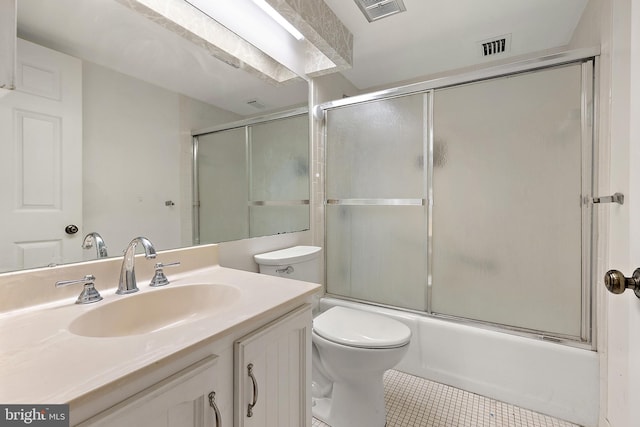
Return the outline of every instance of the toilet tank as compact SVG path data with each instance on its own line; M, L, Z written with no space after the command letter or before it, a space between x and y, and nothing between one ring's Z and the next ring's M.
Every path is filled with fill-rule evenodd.
M260 254L254 255L254 259L259 266L260 273L316 283L321 283L322 278L321 271L321 254L322 248L314 246L296 246L288 248Z

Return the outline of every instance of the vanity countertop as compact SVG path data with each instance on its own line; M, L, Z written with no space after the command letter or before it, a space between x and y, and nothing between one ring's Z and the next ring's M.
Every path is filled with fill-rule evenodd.
M0 315L0 403L45 404L69 403L73 401L199 343L224 337L246 326L250 321L260 319L299 306L320 289L320 285L215 266L170 275L171 283L164 288L186 286L192 284L221 284L233 286L239 290L240 296L234 304L220 311L214 311L206 316L144 334L114 337L86 337L73 334L68 329L71 322L80 314L123 299L149 292L161 292L163 288L151 288L139 280L140 292L128 295L116 295L113 288L102 291L103 300L97 303L82 305L74 304L75 297L36 306L10 311Z

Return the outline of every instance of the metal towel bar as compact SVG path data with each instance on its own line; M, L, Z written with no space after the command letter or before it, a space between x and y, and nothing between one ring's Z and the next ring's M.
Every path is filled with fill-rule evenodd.
M624 203L624 195L621 193L616 193L611 196L599 197L594 197L593 199L593 203L617 203L621 205L625 204Z

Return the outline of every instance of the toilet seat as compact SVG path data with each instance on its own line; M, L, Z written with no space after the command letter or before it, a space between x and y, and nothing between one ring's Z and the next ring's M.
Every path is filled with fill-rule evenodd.
M317 316L313 321L313 331L323 338L338 344L352 347L378 349L401 347L409 343L411 333L410 329L404 324L394 319L377 314L336 306Z

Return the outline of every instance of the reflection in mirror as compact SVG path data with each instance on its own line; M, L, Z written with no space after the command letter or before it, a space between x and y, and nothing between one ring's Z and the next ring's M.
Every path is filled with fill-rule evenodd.
M92 232L99 233L109 250L109 256L120 256L130 239L141 234L148 237L159 250L192 245L192 205L191 130L239 121L246 117L306 104L307 90L306 81L274 86L242 70L236 69L212 57L209 53L115 1L95 0L19 0L18 7L17 89L0 100L0 213L0 272L93 259L97 258L97 251L82 249L83 237ZM246 103L257 98L266 107L258 111ZM68 225L75 225L79 231L73 234L64 233Z
M194 243L210 243L305 230L309 228L309 127L307 109L252 120L236 123L225 127L194 133L194 170L194 205L198 207L194 212Z

